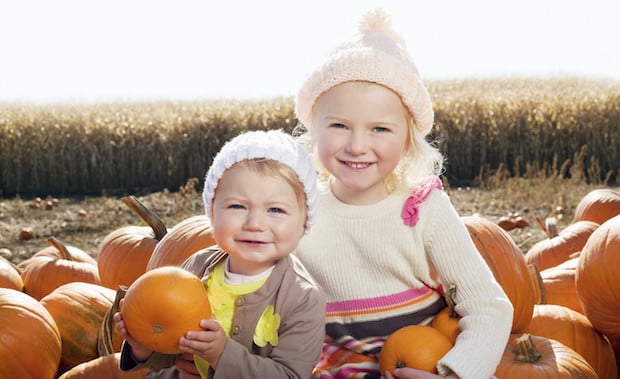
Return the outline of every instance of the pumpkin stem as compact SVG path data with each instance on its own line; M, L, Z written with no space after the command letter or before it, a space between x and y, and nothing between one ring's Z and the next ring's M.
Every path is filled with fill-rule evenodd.
M71 254L71 253L66 246L61 241L56 238L52 236L47 239L47 243L51 246L57 249L60 253L61 259L72 261L76 261L76 257Z
M545 225L542 221L540 217L541 216L536 215L534 216L537 223L541 230L548 236L549 236L548 231Z
M114 314L119 311L120 305L120 301L125 295L129 287L120 284L116 294L115 299L112 305L105 315L100 328L97 343L97 348L99 356L104 356L115 352L114 342L113 339L115 327L113 317Z
M145 206L134 196L130 195L130 196L121 197L121 201L125 204L135 213L151 227L153 231L155 236L154 238L159 241L166 235L167 229L165 225L161 219L153 212Z
M448 307L449 307L450 311L449 316L451 318L457 318L460 316L456 313L455 309L456 303L456 286L455 284L451 284L445 292L444 297Z
M549 217L545 219L546 230L547 228L549 238L553 238L558 236L559 234L557 222L557 219L554 217Z
M535 346L532 338L530 334L526 333L516 339L518 350L515 359L520 362L529 363L534 363L538 361L542 356L537 350Z

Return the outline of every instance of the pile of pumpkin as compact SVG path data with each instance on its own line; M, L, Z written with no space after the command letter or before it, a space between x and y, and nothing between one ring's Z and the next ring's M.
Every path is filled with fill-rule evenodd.
M123 291L145 273L159 267L179 264L195 251L214 244L205 216L196 216L186 219L168 230L162 222L133 196L121 199L150 226L127 226L111 232L102 242L95 259L79 248L64 245L55 238L49 238L50 245L16 266L0 258L0 357L0 379L9 378L145 378L147 371L119 372L118 364L121 339L115 330L111 316L118 308ZM521 251L507 231L491 220L477 216L462 217L473 241L514 306L512 333L495 375L502 379L526 377L535 378L594 378L617 379L620 359L620 193L610 189L598 189L584 196L576 209L572 223L559 233L550 218L546 226L548 238L536 244L527 252ZM397 366L415 366L423 363L432 372L437 359L454 344L459 332L455 288L449 287L446 293L447 307L434 320L432 325L395 332L388 340L381 353L382 368L390 370ZM424 341L421 349L410 349L413 341ZM418 363L422 350L428 352L426 362Z
M122 372L118 369L122 339L114 327L112 316L119 308L119 302L128 287L146 272L165 266L177 266L193 253L214 243L206 216L200 215L185 219L168 230L159 217L131 195L121 200L150 226L127 226L116 229L106 236L95 254L96 258L75 246L65 245L54 237L48 239L49 246L41 249L30 258L15 265L0 256L0 358L0 379L37 379L58 378L67 379L90 378L145 378L147 371ZM162 307L157 302L153 302L153 307Z
M495 374L499 379L524 378L591 378L618 379L620 358L620 192L607 188L594 190L583 197L577 206L571 224L559 232L553 218L543 224L549 238L535 244L526 252L521 251L512 238L500 224L478 216L466 216L462 218L476 247L513 304L514 316L510 338ZM391 335L386 342L380 356L383 371L405 366L436 372L435 364L454 343L460 331L458 325L459 316L455 309L454 292L459 288L447 288L446 297L448 307L439 314L427 328L439 330L441 335L422 328L405 327ZM418 349L409 349L412 340L424 340L421 347L428 350L421 357Z

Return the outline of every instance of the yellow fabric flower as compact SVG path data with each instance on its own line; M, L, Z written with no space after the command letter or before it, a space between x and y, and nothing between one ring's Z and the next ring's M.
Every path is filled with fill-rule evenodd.
M267 305L258 322L253 338L255 344L260 347L265 347L269 343L273 346L277 346L279 342L278 335L278 331L280 324L280 315L274 312L274 307L271 305Z
M211 306L212 311L216 314L225 307L235 303L234 302L233 295L229 292L224 290L222 285L211 276L208 279L206 285Z

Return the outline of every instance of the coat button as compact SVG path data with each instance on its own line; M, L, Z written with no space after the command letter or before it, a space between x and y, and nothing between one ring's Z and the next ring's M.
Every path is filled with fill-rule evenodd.
M238 334L239 333L241 329L239 325L235 325L232 330L233 335L234 334Z
M244 297L239 297L235 300L235 304L238 306L239 306L243 305L245 301Z

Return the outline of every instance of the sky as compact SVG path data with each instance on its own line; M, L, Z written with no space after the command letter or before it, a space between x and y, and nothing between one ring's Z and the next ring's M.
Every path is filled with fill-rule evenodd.
M86 102L179 99L197 100L220 99L255 99L294 95L304 77L332 47L355 32L361 13L378 5L390 13L394 29L403 37L424 81L474 78L570 76L620 81L620 0L411 0L389 1L355 0L259 1L217 0L0 0L0 102Z

